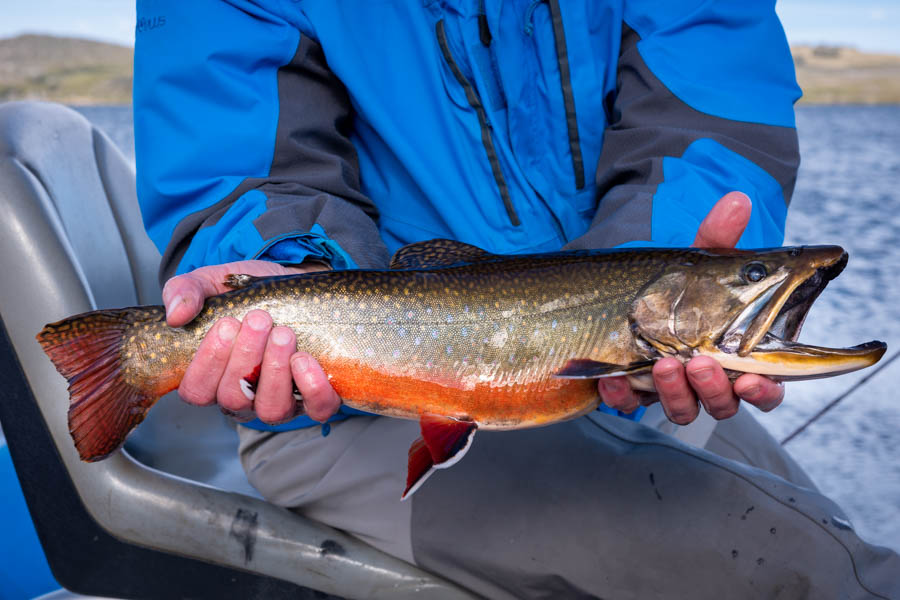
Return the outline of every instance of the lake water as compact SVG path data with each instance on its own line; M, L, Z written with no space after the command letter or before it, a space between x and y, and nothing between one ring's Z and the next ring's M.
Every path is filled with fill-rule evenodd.
M831 284L812 309L800 340L830 346L848 346L879 338L889 346L885 361L900 349L900 193L900 106L876 107L801 107L796 111L803 161L787 224L786 244L839 244L850 252L850 263L842 275ZM900 549L900 359L870 378L863 386L855 387L872 369L833 379L789 384L785 403L771 414L754 413L777 439L782 439L830 401L847 390L854 390L836 407L786 446L824 492L846 509L859 533L868 541ZM76 109L104 130L133 161L133 133L130 107L81 107Z

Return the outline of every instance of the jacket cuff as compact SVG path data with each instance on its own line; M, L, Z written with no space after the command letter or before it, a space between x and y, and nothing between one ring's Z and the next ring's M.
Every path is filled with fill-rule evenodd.
M293 265L300 264L308 259L316 259L325 261L335 270L340 270L357 268L357 264L343 248L336 242L328 237L321 225L315 224L309 232L293 232L282 235L267 241L265 245L259 250L253 258L270 261L286 265Z
M636 422L639 422L646 411L646 406L640 406L635 410L630 413L626 413L610 407L601 402L598 407L597 410L602 413L620 417L629 420Z

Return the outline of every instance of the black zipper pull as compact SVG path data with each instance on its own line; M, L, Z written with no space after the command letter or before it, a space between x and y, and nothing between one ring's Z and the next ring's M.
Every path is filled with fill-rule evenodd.
M488 24L486 14L482 12L478 16L479 37L483 46L489 47L492 41L492 36Z

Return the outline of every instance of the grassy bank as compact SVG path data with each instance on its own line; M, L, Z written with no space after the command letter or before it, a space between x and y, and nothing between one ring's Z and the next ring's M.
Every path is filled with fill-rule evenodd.
M49 100L70 104L127 104L131 102L131 90L133 49L126 47L80 39L40 35L24 35L0 40L0 101L31 99Z

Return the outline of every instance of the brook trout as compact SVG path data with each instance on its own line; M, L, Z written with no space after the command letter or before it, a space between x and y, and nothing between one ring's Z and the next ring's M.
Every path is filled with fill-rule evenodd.
M651 366L662 357L673 356L684 361L701 354L715 358L733 378L746 371L788 381L837 375L872 365L882 357L887 345L876 341L841 350L796 343L806 313L824 288L846 266L847 254L837 245L756 250L638 249L499 256L459 242L436 240L403 247L394 257L390 270L346 270L267 278L232 275L227 283L234 290L209 299L196 319L180 329L166 326L164 306L151 306L89 312L46 326L36 337L61 374L70 381L69 427L82 460L99 460L116 450L161 395L176 389L203 336L219 317L241 318L252 309L268 310L276 324L290 326L296 334L298 347L310 352L321 364L345 404L370 413L420 421L422 436L410 447L406 498L434 470L457 462L467 450L477 429L511 429L541 426L577 417L595 409L599 402L596 378L625 375L637 389L652 390Z

